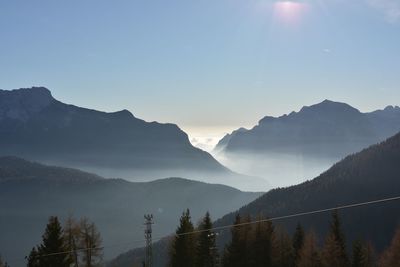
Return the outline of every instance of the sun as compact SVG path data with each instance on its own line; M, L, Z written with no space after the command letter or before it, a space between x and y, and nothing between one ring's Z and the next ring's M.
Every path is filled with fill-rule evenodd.
M304 15L304 14L307 9L307 4L300 2L286 0L284 1L279 1L274 4L274 13L277 19L278 19L284 22L292 24L293 23L298 23Z

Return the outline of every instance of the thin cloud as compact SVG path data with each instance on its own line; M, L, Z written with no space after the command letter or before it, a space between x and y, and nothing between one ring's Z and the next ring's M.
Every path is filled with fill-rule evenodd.
M388 22L393 23L400 22L400 1L398 0L367 0L368 4L372 7L380 11L384 14L385 18Z

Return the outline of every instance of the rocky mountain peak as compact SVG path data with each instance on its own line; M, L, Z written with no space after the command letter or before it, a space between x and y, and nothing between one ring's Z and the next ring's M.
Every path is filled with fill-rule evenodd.
M49 105L55 100L52 96L50 91L44 87L33 87L29 88L25 88L10 90L0 90L0 120L8 119L12 119L24 121L28 119L31 115L40 111Z

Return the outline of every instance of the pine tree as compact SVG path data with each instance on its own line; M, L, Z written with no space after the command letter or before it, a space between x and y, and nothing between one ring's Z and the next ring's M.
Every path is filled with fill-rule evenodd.
M364 258L363 247L361 241L357 240L353 242L352 259L352 267L364 267Z
M254 238L253 232L253 228L251 222L252 221L250 215L246 215L242 220L242 225L238 226L239 236L240 234L241 246L241 256L243 261L242 266L252 266L251 261L253 256L252 251L252 244L254 241L253 236Z
M371 267L375 266L375 259L373 250L371 244L363 242L357 240L353 242L352 261L352 267Z
M194 266L195 262L195 238L193 234L186 234L194 231L193 225L191 221L190 212L188 208L182 215L180 219L180 224L176 231L176 235L173 241L172 247L170 253L170 267L190 267Z
M332 220L329 233L325 241L323 252L322 257L323 255L323 260L324 266L329 267L345 267L349 266L349 262L348 257L346 252L344 235L342 232L339 216L337 211L333 211Z
M52 254L62 252L66 250L64 245L63 234L63 230L57 217L55 216L50 217L44 234L42 237L42 244L38 247L39 261L39 267L50 267L54 266L65 267L69 266L67 254L49 255L47 254Z
M42 237L42 243L37 251L41 255L47 255L49 256L39 256L39 267L53 267L55 266L60 267L69 267L68 254L60 254L54 255L54 253L64 252L66 249L64 245L63 232L62 228L57 217L52 216L49 220L44 234ZM48 254L52 254L51 256Z
M294 232L292 243L294 255L294 262L297 263L299 257L299 253L302 248L304 244L304 240L305 236L303 228L299 222L296 227L295 234Z
M287 233L287 232L282 229L278 229L275 233L273 241L273 266L278 267L290 267L294 266L294 251L292 245L292 241L290 237Z
M380 267L398 267L400 263L400 227L399 227L396 232L389 247L384 251L380 261Z
M40 267L39 262L38 252L36 248L34 247L33 247L28 257L26 257L27 261L27 267Z
M251 258L250 259L249 266L261 267L262 266L271 266L272 262L272 251L273 243L274 227L270 221L265 221L259 222L264 219L260 216L258 216L257 219L258 222L254 224L252 238L250 241L251 243L249 246Z
M83 252L82 262L83 260L83 266L88 267L92 267L96 266L101 263L103 255L103 250L101 246L101 242L102 242L101 238L100 233L97 229L94 223L89 222L88 218L82 218L80 222L80 247Z
M299 249L298 257L296 265L298 267L322 267L322 264L319 249L317 243L317 239L315 233L312 231L308 233L307 234L304 239L304 243L300 250Z
M201 231L197 239L196 252L196 267L213 267L217 266L218 254L216 244L216 234L210 230L212 227L212 222L208 211L199 226L197 230Z
M242 219L238 213L235 218L234 225L231 230L231 240L229 244L225 247L222 263L223 267L241 267L246 265L246 258L242 255L246 253L245 252L245 247L244 241L240 232L243 226L239 225L242 224Z

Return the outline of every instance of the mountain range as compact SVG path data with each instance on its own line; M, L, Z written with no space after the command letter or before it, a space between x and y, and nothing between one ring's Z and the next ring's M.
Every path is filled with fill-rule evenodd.
M260 216L271 218L335 207L348 204L358 203L400 196L400 133L383 142L372 146L357 153L348 156L334 165L316 178L294 186L274 189L264 194L255 200L234 212L229 213L214 222L214 227L230 225L234 222L236 214L243 216L249 215L253 218ZM395 201L351 208L339 211L347 243L347 248L351 249L351 242L355 240L362 240L371 241L378 253L388 246L393 235L400 222L400 207L399 200ZM316 232L320 243L322 243L328 231L331 218L331 212L316 214L283 219L274 221L274 226L283 226L292 234L297 224L301 223L306 230L312 230ZM135 249L120 255L109 263L108 267L127 267L134 262L144 258L144 249ZM157 257L155 267L165 266L168 256L168 240L164 239L153 246ZM221 250L230 239L230 230L217 230L218 236L218 245Z
M236 214L256 216L261 215L269 217L274 217L327 208L331 208L354 203L358 203L400 196L400 132L385 141L365 149L358 153L350 155L337 163L317 177L309 181L289 187L273 189L240 209L223 217L215 223L216 226L228 224L233 222ZM388 246L396 228L400 223L400 201L394 201L343 210L339 211L341 217L344 230L348 242L358 239L371 241L375 248L379 251ZM331 214L328 212L323 214L318 214L276 221L276 224L280 224L293 231L298 221L308 229L314 229L320 238L324 238L329 226Z
M400 131L400 107L387 106L386 109L363 113L348 104L327 100L317 104L303 107L299 112L292 112L288 115L277 117L265 116L256 126L249 130L241 128L222 138L215 148L215 152L236 153L240 152L261 154L273 152L299 154L339 158L358 151L368 146L384 140Z
M389 106L384 109L371 112L363 113L347 104L326 100L318 104L304 107L299 111L278 117L264 117L256 126L249 130L241 128L222 138L213 151L213 155L225 166L237 172L264 178L269 181L272 187L282 187L299 183L317 176L333 164L349 154L358 152L364 148L384 140L400 131L400 107Z
M263 189L246 187L248 180L257 179L234 173L222 165L208 153L191 145L188 136L177 125L148 122L137 118L128 111L124 110L112 113L107 113L65 104L53 98L51 92L42 86L22 89L10 90L0 90L0 156L6 156L10 155L54 165L77 168L109 177L120 177L137 181L145 181L174 176L202 180L207 182L228 184L247 190L264 190L268 185L265 180L259 179L260 183L265 185Z
M154 236L163 236L171 232L175 229L176 220L185 208L191 208L194 221L198 219L208 211L219 216L234 210L258 197L261 193L246 193L224 185L208 184L180 178L170 178L147 182L139 182L135 183L120 179L106 179L93 174L73 169L48 166L13 157L1 157L0 162L0 252L4 258L23 260L11 264L16 267L25 265L23 259L34 245L40 242L48 217L52 215L59 216L63 222L70 214L77 218L85 216L96 223L102 235L106 259L124 251L126 246L142 246L143 242L134 242L143 239L143 214L153 213L156 224Z

